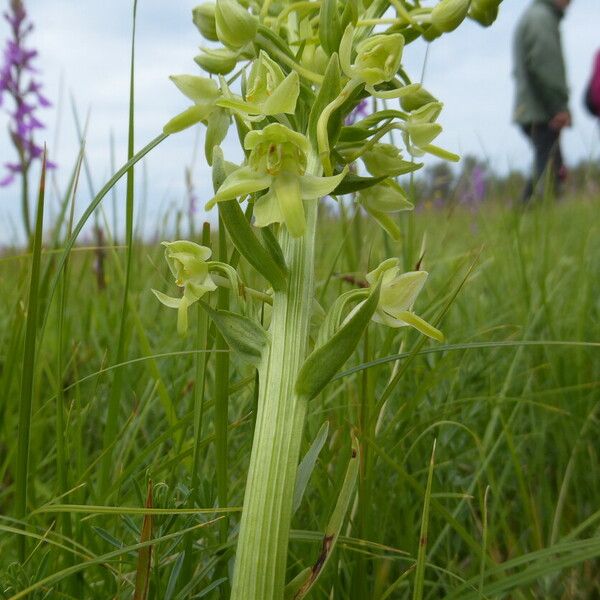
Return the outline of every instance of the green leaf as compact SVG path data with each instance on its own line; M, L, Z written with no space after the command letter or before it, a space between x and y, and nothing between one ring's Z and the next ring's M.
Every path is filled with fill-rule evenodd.
M380 290L379 282L373 289L369 296L340 329L326 342L322 346L315 349L308 357L301 368L296 383L296 392L310 400L316 397L326 386L354 351L362 336L378 305Z
M247 220L237 201L232 200L219 203L219 213L235 247L248 262L253 267L268 280L274 290L284 290L286 283L286 272L280 263L275 261L271 253L259 241Z
M335 507L325 531L319 556L312 567L304 570L286 586L285 599L297 600L306 597L320 576L331 557L336 544L351 501L353 497L360 464L360 448L357 438L352 433L352 450L345 477Z
M242 315L223 310L216 310L212 308L206 303L201 301L202 306L207 312L215 324L217 328L231 349L235 352L239 354L241 358L256 366L260 364L265 349L269 343L269 339L265 330L255 321Z
M340 42L343 32L337 5L337 0L322 0L319 17L319 22L326 25L319 27L319 36L321 44L329 56L338 51Z
M329 422L326 421L321 427L309 449L305 455L298 468L295 485L292 511L294 513L298 510L305 492L307 484L314 469L319 455L327 439L329 428Z
M385 180L388 176L376 177L368 177L360 176L349 173L332 192L332 195L343 195L353 193L371 187L380 183Z
M279 267L280 267L284 274L287 274L287 267L282 249L276 237L271 229L267 227L262 227L260 230L265 246L271 257Z
M135 586L133 600L147 600L148 596L150 580L150 574L152 558L152 545L148 545L138 549L138 560L136 569ZM143 520L140 540L141 544L152 540L153 518L151 514L145 514ZM152 499L153 491L152 482L149 480L146 502L146 508L152 508L153 504Z
M318 93L309 116L308 136L314 147L317 147L317 126L318 120L325 107L338 97L341 90L340 73L340 68L338 56L334 52L330 59L325 73L323 82ZM333 117L337 114L335 113L329 121L329 126L328 130L331 134L336 127L338 131L341 126L341 120Z

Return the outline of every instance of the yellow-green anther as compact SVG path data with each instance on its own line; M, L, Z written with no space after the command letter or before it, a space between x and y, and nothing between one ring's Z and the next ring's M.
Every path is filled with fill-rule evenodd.
M225 75L232 71L236 65L238 60L238 53L226 48L201 48L201 54L194 58L195 61L201 68L210 73L218 75Z
M216 25L216 32L219 40L228 47L235 49L241 48L253 40L256 34L258 23L257 18L249 12L235 0L217 0L215 13Z
M204 38L211 41L217 41L219 40L216 29L216 18L215 16L216 6L214 2L205 2L193 8L192 13L193 22L196 26Z
M167 306L178 310L177 330L180 335L184 335L187 329L187 309L208 292L215 290L216 286L209 272L209 263L207 262L211 255L210 249L190 241L180 240L172 242L161 242L165 247L165 257L170 270L175 280L176 285L184 289L183 296L178 298L170 297L157 290L152 290L160 302Z
M428 273L424 271L418 271L402 273L399 265L400 261L396 257L383 262L365 277L371 286L381 283L381 287L378 306L372 318L376 322L395 328L410 326L414 327L426 335L439 341L443 341L443 334L434 327L413 313L413 306L428 277Z
M433 9L431 15L431 23L436 29L442 32L448 32L452 31L458 27L466 17L472 0L441 0Z

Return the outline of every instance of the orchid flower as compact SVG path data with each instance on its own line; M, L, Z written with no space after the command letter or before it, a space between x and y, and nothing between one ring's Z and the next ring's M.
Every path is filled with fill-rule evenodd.
M367 274L366 278L371 287L381 281L381 289L377 308L372 318L373 321L395 328L410 326L416 329L425 335L442 342L444 337L440 331L415 314L412 310L414 304L428 277L428 273L424 271L418 271L402 273L397 258L392 258L383 262L374 270Z
M306 225L306 219L303 201L317 199L331 193L345 177L346 169L336 176L322 177L306 173L307 157L310 148L308 139L303 135L275 122L260 130L250 131L245 137L244 146L250 153L248 164L235 170L227 177L214 196L206 205L207 210L213 207L217 202L240 198L265 190L269 190L256 200L254 208L255 226L264 227L272 223L284 223L293 238L303 236Z

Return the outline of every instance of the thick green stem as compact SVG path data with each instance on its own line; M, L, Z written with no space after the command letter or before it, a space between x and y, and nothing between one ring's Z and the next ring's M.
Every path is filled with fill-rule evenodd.
M257 417L237 549L231 600L280 600L283 596L294 487L302 433L306 412L306 402L293 392L298 372L306 356L311 309L314 293L314 255L317 205L315 201L306 202L307 216L307 228L303 237L294 239L283 229L280 241L289 271L288 287L284 292L274 292L270 331L271 343L259 370L259 393ZM309 167L314 172L318 170L317 160L314 156Z

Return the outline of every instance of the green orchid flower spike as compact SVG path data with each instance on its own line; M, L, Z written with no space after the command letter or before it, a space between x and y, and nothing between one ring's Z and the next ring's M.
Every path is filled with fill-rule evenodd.
M383 262L374 270L367 274L366 278L371 287L381 281L381 289L377 308L372 318L373 321L395 328L407 326L413 327L425 335L438 341L444 341L443 333L412 312L412 308L428 277L428 273L424 271L418 271L402 273L399 265L400 261L394 257Z
M180 335L185 335L188 324L187 312L188 308L210 291L214 291L217 287L210 274L208 260L212 253L210 248L202 246L190 241L179 240L172 242L161 242L165 249L165 257L171 272L175 280L176 285L184 289L183 296L178 298L168 296L160 291L153 289L153 293L161 303L170 308L178 309L177 329Z
M260 51L259 56L253 63L249 76L245 100L230 93L225 82L221 82L226 97L217 101L218 106L230 109L250 120L261 120L263 116L294 113L299 93L299 76L294 70L286 76L281 67L270 58L264 51Z
M269 190L257 199L254 208L255 226L264 227L273 223L284 223L292 237L302 237L306 227L306 219L303 201L317 199L331 193L339 184L346 174L346 169L337 175L329 177L320 177L306 173L307 157L310 147L308 139L303 135L275 122L260 130L250 131L245 137L244 146L250 153L248 164L237 169L227 177L214 196L206 205L207 210L213 207L217 202L240 198L265 190Z
M394 328L411 327L433 339L443 341L443 334L412 310L429 275L423 271L402 273L399 259L388 259L367 275L368 286L358 286L342 293L327 307L331 291L322 294L325 311L316 303L318 242L331 234L334 218L322 223L318 200L328 195L353 194L357 223L372 217L394 240L400 240L399 213L414 208L397 178L423 167L415 158L428 153L449 161L459 157L433 144L443 129L437 121L443 104L413 79L401 63L409 45L418 40L431 40L459 26L467 16L487 25L495 18L500 0L350 0L288 1L202 0L192 13L194 24L207 43L194 60L210 77L176 76L171 79L193 104L165 125L167 135L201 122L206 126L205 155L212 168L213 195L205 209L219 205L219 255L226 256L232 242L236 266L258 272L259 290L244 286L231 266L210 260L210 250L191 242L165 242L167 262L183 295L179 299L154 291L161 303L178 310L178 331L187 328L187 308L198 301L231 350L257 369L253 439L230 586L230 600L278 600L307 598L330 557L352 498L353 483L349 478L347 498L335 508L335 528L325 530L324 545L314 566L304 569L286 585L288 548L303 430L312 399L329 392L330 382L354 352L371 321ZM237 503L237 491L228 493L228 444L216 444L218 507ZM220 147L230 126L234 127L245 157L240 166L227 160ZM215 430L228 427L227 397L215 402ZM219 285L238 291L237 297L220 294L216 306L201 299ZM370 115L359 118L361 102L375 98L394 103L371 102ZM218 532L222 544L231 536L231 524L224 519ZM223 390L227 389L227 366L221 361L216 368L222 374ZM346 172L361 160L369 175ZM322 323L315 340L310 326L320 312ZM249 298L261 303L259 311L247 302ZM186 553L185 569L191 573L192 564ZM238 204L248 200L246 212ZM394 145L393 132L402 147Z

